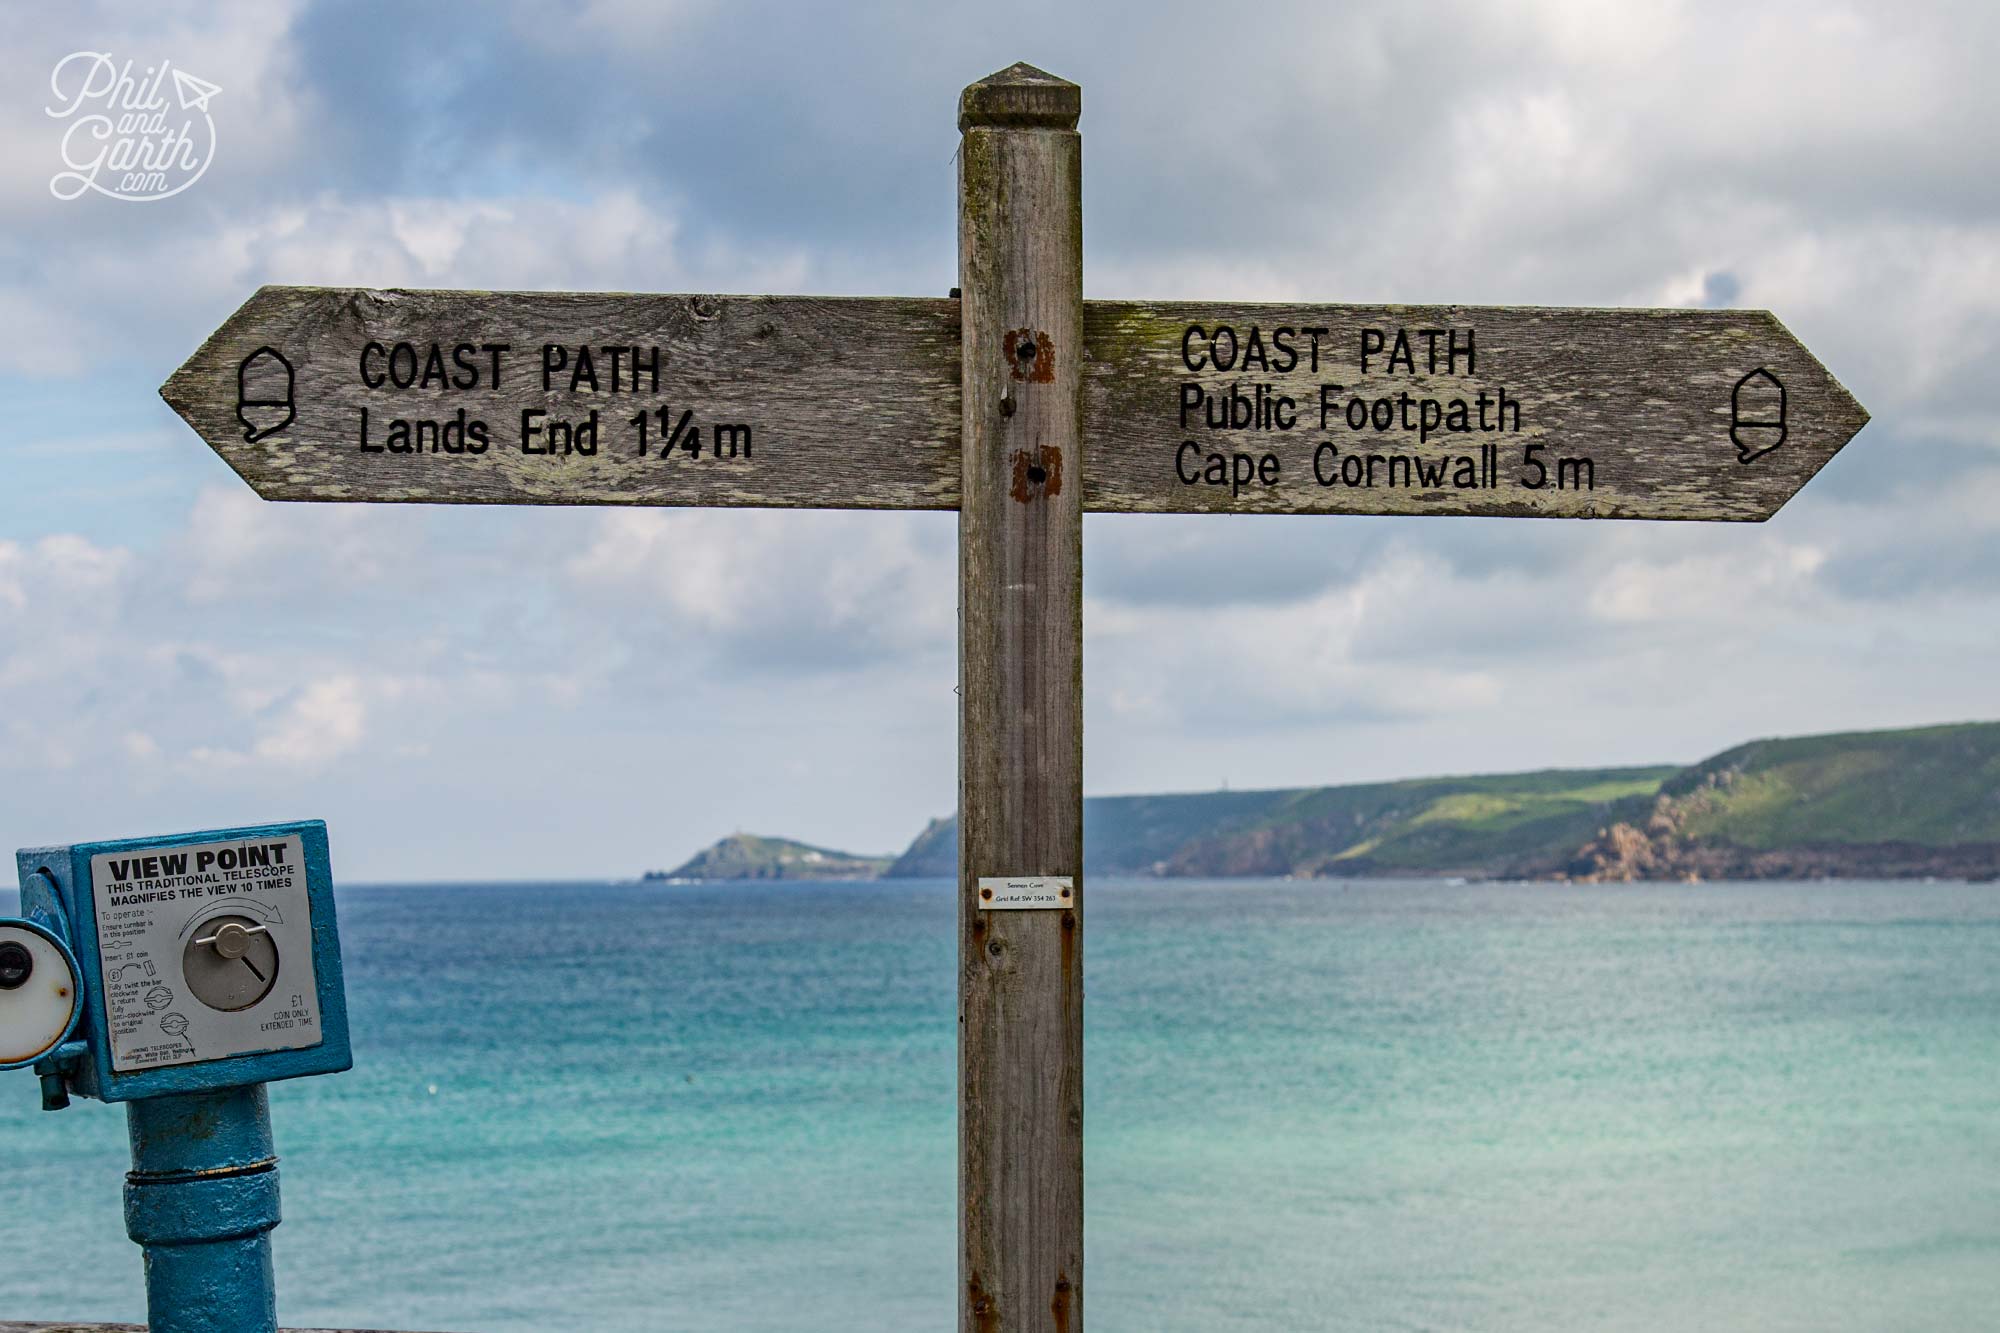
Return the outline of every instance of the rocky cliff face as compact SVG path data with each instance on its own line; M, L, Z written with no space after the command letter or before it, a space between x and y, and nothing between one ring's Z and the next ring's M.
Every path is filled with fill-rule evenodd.
M1608 824L1578 850L1559 874L1581 883L1731 879L1904 878L1934 877L1991 880L2000 872L2000 842L1983 841L1930 845L1904 840L1850 843L1821 841L1762 848L1740 846L1691 831L1723 807L1743 776L1741 769L1725 768L1704 774L1695 788L1678 795L1661 792L1643 822L1621 821Z
M1738 779L1738 770L1726 769L1705 775L1696 789L1678 797L1663 791L1654 798L1651 814L1640 824L1619 821L1600 829L1597 836L1580 848L1562 870L1565 877L1584 883L1703 879L1698 863L1703 860L1682 838L1690 817L1714 807L1716 791L1727 791Z

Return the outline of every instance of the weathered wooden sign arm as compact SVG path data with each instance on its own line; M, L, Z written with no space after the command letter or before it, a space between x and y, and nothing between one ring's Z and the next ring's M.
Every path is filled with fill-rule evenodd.
M1768 312L1081 301L1080 90L1022 64L966 88L960 104L960 300L263 288L169 378L162 395L257 492L270 500L951 509L960 511L960 1327L968 1333L1082 1329L1081 513L1086 512L1373 514L1760 520L1776 512L1868 419L1859 404Z
M1271 512L1601 518L1762 520L1774 513L1868 420L1865 410L1769 312L1433 306L1312 306L1086 302L1085 434L1091 449L1085 509L1114 512Z
M959 301L947 300L375 290L266 287L253 296L162 388L166 399L259 494L270 500L950 509L959 499Z

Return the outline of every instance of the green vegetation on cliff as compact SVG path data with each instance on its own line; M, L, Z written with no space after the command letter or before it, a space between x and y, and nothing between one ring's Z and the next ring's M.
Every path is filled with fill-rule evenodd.
M1724 798L1688 820L1688 835L1758 849L1810 843L1908 843L1933 846L2000 841L2000 722L1756 741L1734 748L1686 770L1664 785L1667 794L1678 797L1697 789L1710 774L1735 773Z
M1300 789L1087 799L1084 807L1085 873L1187 876L1305 876L1452 875L1495 877L1565 876L1591 879L1946 875L1982 878L2000 872L2000 722L1751 742L1691 766L1549 771ZM935 819L886 873L892 876L950 876L956 873L956 822Z
M1352 786L1174 795L1088 798L1084 805L1085 874L1264 876L1529 873L1553 844L1566 855L1590 838L1622 797L1650 797L1675 770L1669 766L1424 779ZM892 877L956 874L956 821L935 819L887 873Z

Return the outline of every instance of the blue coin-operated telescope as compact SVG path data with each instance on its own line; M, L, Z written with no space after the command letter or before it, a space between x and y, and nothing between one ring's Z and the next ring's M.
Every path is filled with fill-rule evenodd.
M0 1069L31 1067L40 1075L44 1108L63 1109L72 1094L126 1104L133 1162L123 1197L128 1234L143 1247L151 1333L273 1333L277 1325L269 1231L280 1221L277 1169L264 1083L352 1067L325 824L311 821L19 851L22 918L0 918Z

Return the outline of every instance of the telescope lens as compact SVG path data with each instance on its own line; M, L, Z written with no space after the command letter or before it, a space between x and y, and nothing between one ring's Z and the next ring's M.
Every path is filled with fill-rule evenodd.
M33 956L22 944L12 941L0 942L0 990L14 990L25 984L32 974L34 966Z

